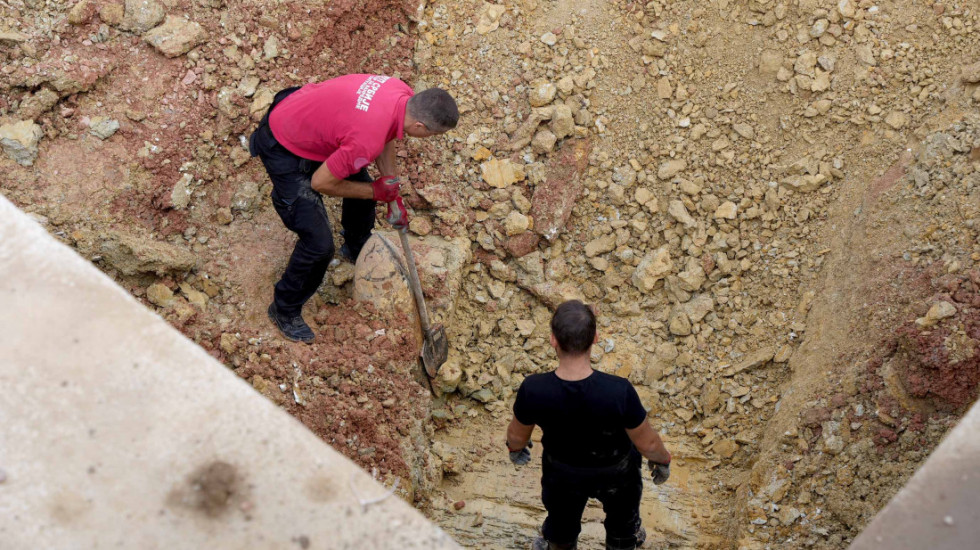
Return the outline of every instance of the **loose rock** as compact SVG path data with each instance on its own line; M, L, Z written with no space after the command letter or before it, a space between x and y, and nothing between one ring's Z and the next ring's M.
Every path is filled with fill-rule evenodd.
M586 244L584 249L587 257L594 257L598 255L610 252L615 249L616 236L612 234L609 234L593 240Z
M737 218L737 207L732 201L725 201L715 210L714 217L717 219L726 219L731 220Z
M955 315L957 311L954 305L946 301L939 301L932 305L925 316L916 320L916 324L922 327L930 327L935 325L940 321Z
M570 107L563 105L556 105L550 125L551 131L557 139L563 139L573 134L575 126L574 118Z
M538 154L545 154L551 152L557 142L557 136L548 129L540 129L533 139L531 145L534 152Z
M171 204L174 209L181 210L185 208L189 205L191 194L190 185L193 179L192 175L188 173L184 173L176 183L171 193Z
M632 276L632 284L643 293L649 293L653 291L656 284L670 273L673 269L673 263L671 259L668 247L664 246L651 253L647 254L637 266Z
M190 21L181 17L168 16L163 24L151 30L144 35L144 40L165 56L171 58L182 55L207 40L208 34L202 26L195 22Z
M516 182L525 179L523 167L515 164L506 159L500 160L492 159L481 164L480 168L483 180L492 187L499 188L505 188Z
M119 231L104 229L97 233L90 231L80 231L73 234L76 246L82 254L90 257L99 256L106 265L126 276L141 273L154 273L159 276L187 272L196 266L196 257L184 248L162 241L158 241Z
M713 449L722 459L730 459L738 450L738 444L733 440L723 440L714 444Z
M38 155L38 143L43 135L42 127L29 120L0 126L0 145L9 158L24 166L32 166Z
M773 50L764 50L760 58L759 69L762 74L772 76L776 75L782 65L783 57L780 52Z
M532 85L529 94L529 100L532 107L541 107L549 104L553 101L557 94L557 89L556 85L548 81L538 81Z
M529 229L530 225L530 219L525 215L517 211L511 211L504 220L504 225L505 231L508 236L512 236L520 234Z
M253 96L253 100L249 109L250 116L261 118L267 110L274 100L275 92L267 88L259 88Z
M973 84L980 83L980 62L964 67L961 77L962 82L969 84Z
M658 178L662 180L667 180L672 178L687 168L687 162L682 159L672 159L662 164L658 170Z
M15 31L8 30L0 31L0 42L4 42L9 43L18 44L26 42L30 37L26 34Z
M86 23L92 19L98 11L98 7L95 0L80 0L70 9L68 16L69 23L73 25L81 25Z
M668 213L676 220L687 227L693 227L697 225L696 221L694 219L688 212L683 202L679 200L673 200L668 205Z
M146 290L146 295L148 300L155 305L162 307L168 307L173 301L174 295L171 289L165 285L158 283L149 286Z
M89 125L89 132L93 135L102 140L108 139L110 137L121 127L118 121L104 116L98 116L92 118Z
M155 27L162 22L165 16L165 11L163 6L155 0L126 0L122 17L118 24L119 29L139 34L145 33Z
M483 35L487 34L499 28L499 19L506 11L506 6L498 4L486 4L484 10L481 14L476 30L478 34Z
M908 116L901 112L893 111L885 118L885 122L894 129L899 130L905 127L908 123Z
M462 378L463 372L456 361L450 359L439 368L437 377L433 382L434 387L439 391L443 393L451 393L455 392Z

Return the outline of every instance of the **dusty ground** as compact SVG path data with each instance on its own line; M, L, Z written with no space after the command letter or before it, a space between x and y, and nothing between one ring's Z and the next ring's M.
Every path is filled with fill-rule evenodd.
M201 25L209 38L185 55L169 59L139 38L139 33L120 30L98 15L123 3L91 2L92 9L70 2L2 3L3 25L25 35L25 42L1 41L0 122L32 118L44 131L34 166L20 166L3 157L3 194L47 224L54 234L74 246L186 334L352 459L381 476L420 477L427 445L421 419L427 416L426 393L412 377L414 339L399 328L403 321L379 318L369 308L349 301L350 291L327 294L311 303L306 314L319 333L319 342L309 347L281 341L265 316L272 285L285 265L294 239L282 226L268 200L269 183L259 162L250 160L241 143L275 90L351 71L411 75L412 36L404 33L416 6L394 2L305 3L219 2L166 2L157 5L171 15L184 16ZM104 140L92 134L97 116L117 121L119 130ZM75 26L68 21L73 5L89 16Z
M648 492L643 509L652 548L842 548L901 485L976 396L980 249L980 123L977 119L980 45L976 7L958 2L712 0L708 2L431 2L420 11L411 2L163 2L166 13L186 16L208 33L192 50L169 60L113 19L108 1L72 9L71 3L0 0L0 125L33 119L43 132L33 167L0 158L1 190L187 334L353 459L382 476L411 477L411 495L462 543L475 547L525 548L542 518L534 467L516 471L499 448L511 398L523 375L554 366L546 339L549 307L566 296L581 296L601 307L602 341L594 356L598 368L631 377L678 459L671 484ZM418 86L441 85L456 94L464 114L459 128L442 138L405 146L416 235L466 236L473 252L454 308L435 312L449 327L454 350L435 385L445 394L431 404L414 377L407 321L387 318L351 300L350 265L335 270L308 311L319 339L311 348L281 342L263 313L293 241L269 205L265 175L239 145L271 90L354 71L394 73ZM601 513L588 511L582 547L601 548ZM105 141L89 133L106 123L97 116L119 121L119 129Z

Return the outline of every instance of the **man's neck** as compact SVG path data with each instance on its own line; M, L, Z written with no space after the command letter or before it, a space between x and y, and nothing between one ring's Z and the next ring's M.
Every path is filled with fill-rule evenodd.
M584 379L591 375L593 371L591 364L591 358L589 352L574 356L563 356L559 357L559 365L555 372L560 379L570 381L575 381Z

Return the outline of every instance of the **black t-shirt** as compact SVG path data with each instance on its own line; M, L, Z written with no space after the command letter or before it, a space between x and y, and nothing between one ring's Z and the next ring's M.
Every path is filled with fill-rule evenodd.
M621 461L633 447L625 430L638 428L648 415L633 387L628 379L596 371L586 378L578 381L561 380L554 372L530 375L521 383L513 408L516 419L523 424L541 426L543 433L542 443L546 453L554 460L574 467L594 467L611 466Z

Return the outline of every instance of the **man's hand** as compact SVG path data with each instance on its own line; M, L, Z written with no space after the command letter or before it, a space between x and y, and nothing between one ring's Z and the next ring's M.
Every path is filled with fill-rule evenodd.
M655 485L661 485L669 479L670 473L670 464L660 464L649 460L648 464L651 469L653 481Z
M394 201L399 197L400 182L398 178L389 176L383 176L371 183L373 195L373 199L378 202L382 202L386 203Z
M402 230L408 228L409 218L408 213L401 196L396 196L395 199L387 203L387 214L386 218L388 222L395 230Z
M509 447L509 457L512 463L519 466L523 466L530 462L531 458L530 448L534 445L529 440L527 446L517 451L510 451Z

